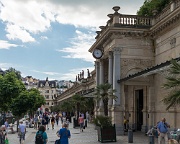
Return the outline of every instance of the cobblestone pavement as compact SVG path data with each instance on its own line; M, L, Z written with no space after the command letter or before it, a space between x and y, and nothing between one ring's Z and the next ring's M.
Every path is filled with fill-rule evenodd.
M78 128L74 128L72 127L72 123L70 123L69 128L71 133L71 137L69 140L69 144L100 144L97 139L97 132L94 128L94 125L88 123L88 125L84 131L82 133ZM141 132L134 132L133 135L133 143L136 144L149 144L149 138L146 136ZM54 141L59 138L56 136L56 132L60 129L61 125L61 123L59 126L55 125L55 129L52 130L51 125L49 125L49 130L46 130L48 137L48 144L54 144ZM33 128L27 128L26 139L24 143L25 144L34 144L34 139L36 131L38 131ZM105 143L107 144L111 144L115 143L122 144L128 144L128 138L127 134L123 136L117 136L117 142ZM13 134L8 134L8 136L10 144L19 144L19 141L17 133ZM155 144L157 144L157 138L155 138Z

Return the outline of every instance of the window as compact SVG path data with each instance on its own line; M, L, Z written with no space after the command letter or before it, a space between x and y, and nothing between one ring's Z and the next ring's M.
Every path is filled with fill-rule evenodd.
M45 93L49 93L49 90L46 90Z
M45 95L45 98L48 99L49 99L49 95Z
M53 102L52 105L54 105Z

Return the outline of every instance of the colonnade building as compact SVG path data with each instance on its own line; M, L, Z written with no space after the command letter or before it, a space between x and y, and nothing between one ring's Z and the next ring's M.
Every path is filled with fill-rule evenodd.
M96 41L89 50L96 59L95 63L96 77L96 85L106 83L110 83L116 91L115 94L117 97L116 101L109 98L108 108L109 106L109 116L111 116L113 121L116 125L116 130L118 135L123 134L123 121L124 115L129 121L130 127L136 130L140 130L144 132L151 126L153 126L164 117L171 126L172 129L176 128L180 128L180 107L174 107L166 111L166 105L163 104L162 100L169 92L162 87L166 81L165 77L168 75L168 71L170 64L170 60L173 59L180 60L180 0L172 0L170 4L166 6L162 12L158 13L154 12L154 16L152 17L133 15L126 15L119 13L120 7L118 6L113 7L114 13L106 15L110 17L105 26L100 26L101 31L97 31ZM103 114L103 106L102 102L96 103L95 111L95 115Z

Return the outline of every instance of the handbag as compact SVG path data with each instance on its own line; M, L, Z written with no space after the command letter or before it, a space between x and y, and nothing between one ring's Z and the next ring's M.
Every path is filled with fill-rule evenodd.
M5 144L9 144L9 141L7 137L5 140Z
M55 144L60 144L60 139L57 139L55 142Z

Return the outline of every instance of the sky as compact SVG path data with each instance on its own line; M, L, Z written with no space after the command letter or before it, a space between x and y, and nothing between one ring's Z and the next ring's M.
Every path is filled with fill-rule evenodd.
M12 67L21 72L22 77L31 76L36 79L45 80L47 76L51 80L70 80L75 81L76 76L84 69L84 76L87 77L87 68L91 71L94 70L94 59L91 53L87 52L95 41L96 31L100 30L98 26L105 26L109 19L107 15L114 12L112 8L114 6L120 6L119 14L136 14L137 10L142 6L145 0L0 0L0 69L5 70Z

